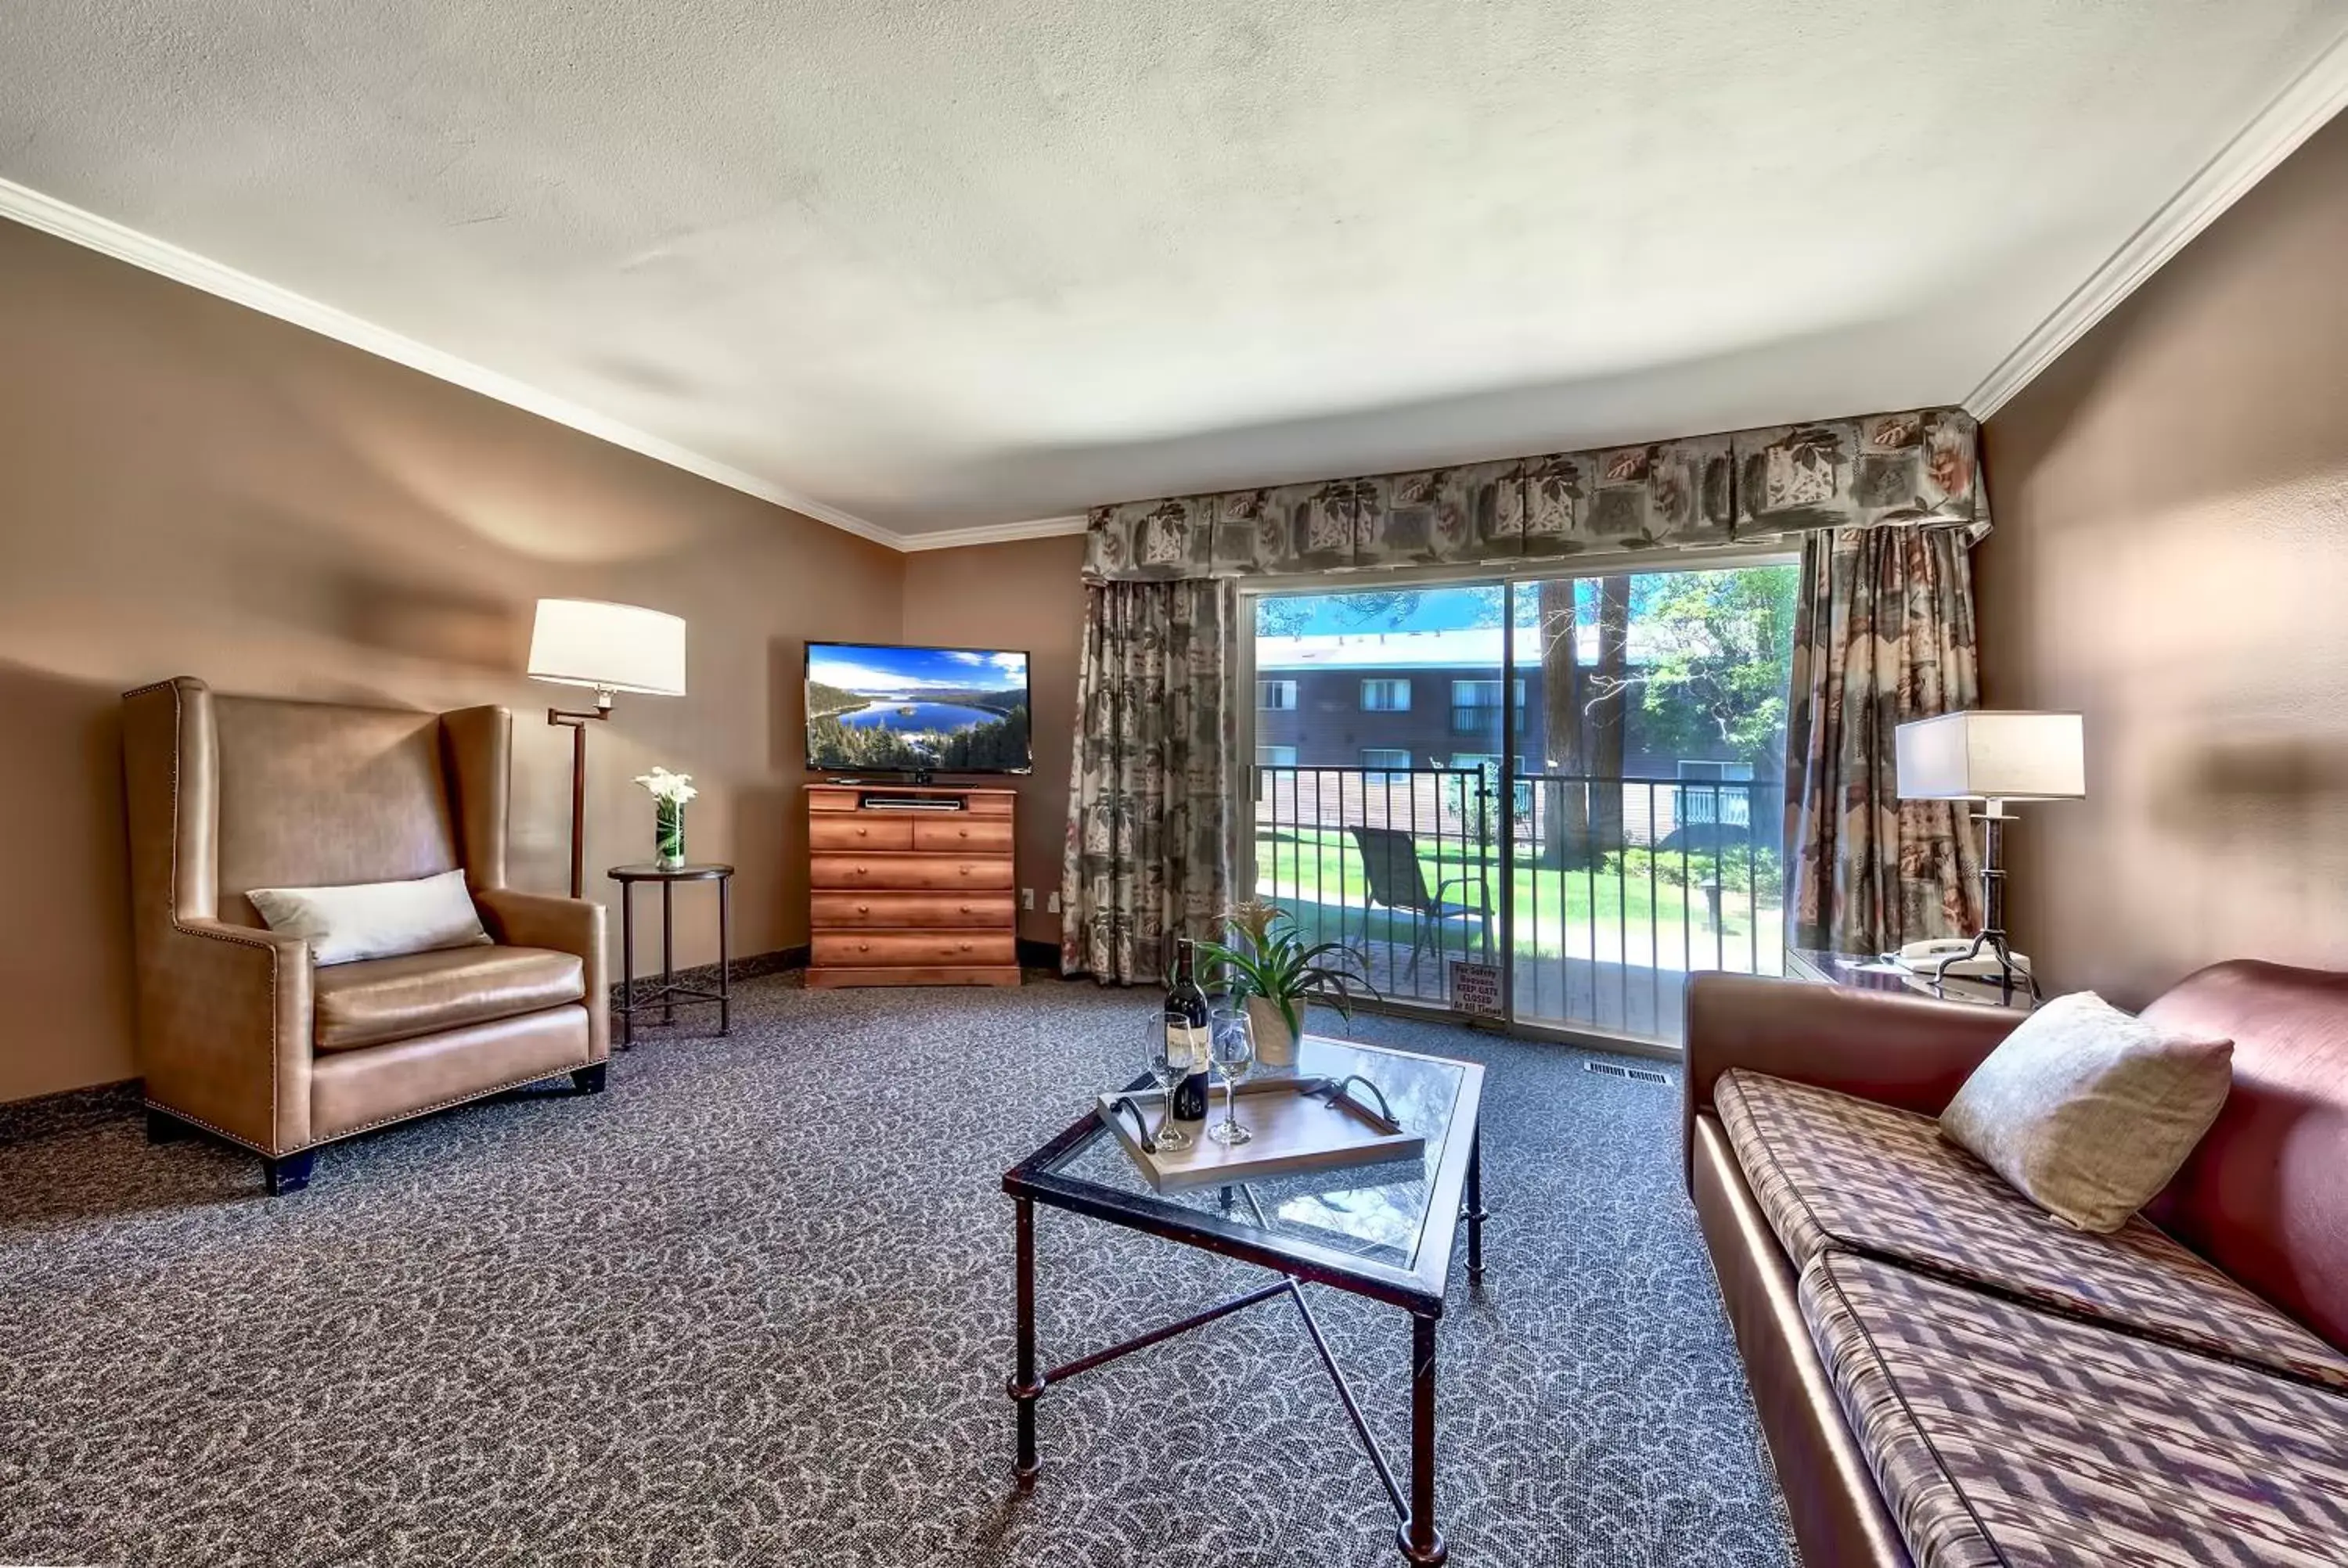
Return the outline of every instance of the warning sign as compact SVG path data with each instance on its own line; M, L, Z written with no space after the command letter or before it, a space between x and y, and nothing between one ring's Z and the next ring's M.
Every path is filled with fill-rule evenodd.
M1456 959L1449 964L1452 1004L1456 1009L1471 1016L1498 1019L1503 1016L1501 973L1498 965Z

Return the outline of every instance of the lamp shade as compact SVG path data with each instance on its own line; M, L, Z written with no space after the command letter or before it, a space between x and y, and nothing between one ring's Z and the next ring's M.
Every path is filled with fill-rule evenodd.
M528 672L534 679L620 692L676 696L685 694L685 623L676 616L640 607L593 600L541 598L537 603Z
M2083 718L2077 713L1973 711L1901 724L1894 732L1898 793L1903 799L2061 799L2085 796Z

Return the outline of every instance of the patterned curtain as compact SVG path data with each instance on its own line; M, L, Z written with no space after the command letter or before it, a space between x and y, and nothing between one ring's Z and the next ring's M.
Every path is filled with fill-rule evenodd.
M1960 408L1933 408L1771 427L1627 446L1099 507L1089 515L1085 576L1091 580L1159 580L1344 571L1663 550L1696 550L1849 527L1925 526L1986 532L1987 512L1978 482L1976 422Z
M1159 980L1169 968L1171 935L1206 936L1231 901L1233 845L1231 777L1236 743L1235 668L1239 605L1236 585L1226 579L1091 583L1086 586L1086 625L1079 673L1076 734L1063 878L1063 972L1123 983Z
M1927 938L1970 934L1981 921L1978 847L1963 803L1899 801L1894 762L1894 729L1900 723L1974 708L1979 699L1968 537L1960 528L1847 528L1809 534L1805 542L1793 654L1786 785L1787 850L1793 878L1788 923L1795 948L1869 955Z

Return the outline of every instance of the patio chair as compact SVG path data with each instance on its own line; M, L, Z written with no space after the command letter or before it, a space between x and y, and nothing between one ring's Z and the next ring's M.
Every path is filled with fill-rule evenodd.
M1445 920L1473 915L1478 921L1480 948L1488 959L1490 946L1490 912L1483 878L1479 875L1441 878L1431 890L1414 835L1400 830L1357 825L1348 828L1362 856L1372 903L1412 917L1413 946L1406 975L1415 980L1422 955L1435 949ZM1478 901L1473 904L1444 902L1447 889L1474 887Z

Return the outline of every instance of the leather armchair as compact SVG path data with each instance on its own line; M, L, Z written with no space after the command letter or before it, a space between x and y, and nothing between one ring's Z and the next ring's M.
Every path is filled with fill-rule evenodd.
M568 1074L581 1092L601 1091L610 1046L602 907L592 902L519 892L505 886L510 714L494 706L437 713L215 695L201 681L184 677L125 693L123 716L140 1069L153 1139L198 1128L261 1154L273 1194L305 1185L319 1144L530 1082ZM267 930L245 893L255 886L343 885L419 877L460 867L493 944L314 968L306 941Z

